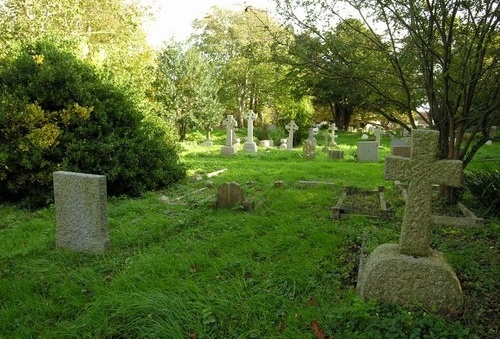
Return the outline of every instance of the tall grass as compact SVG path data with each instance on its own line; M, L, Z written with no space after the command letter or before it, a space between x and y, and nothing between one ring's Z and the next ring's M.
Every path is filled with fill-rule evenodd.
M0 206L0 337L7 338L267 338L312 338L321 334L339 338L424 337L457 338L498 336L498 328L493 319L498 318L498 243L499 221L494 219L485 227L472 229L434 228L433 247L445 253L456 270L465 291L467 303L463 313L443 316L432 315L422 309L411 310L362 300L354 293L361 245L365 239L368 253L381 243L399 241L401 199L390 183L383 180L383 156L389 152L389 140L383 139L380 162L362 164L354 161L354 146L357 136L340 135L339 143L345 142L346 160L334 161L319 151L315 161L303 161L300 151L259 150L257 155L239 153L233 157L220 157L220 145L209 148L187 145L182 157L190 169L191 178L181 185L162 191L152 192L140 199L113 198L108 201L108 218L112 250L102 255L88 255L55 248L55 214L53 206L32 213L9 206ZM386 184L389 207L395 216L393 220L381 221L354 216L336 221L329 219L331 205L335 205L343 185L371 188ZM247 212L240 210L215 210L212 205L218 185L229 181L240 182L248 200L254 201L257 209ZM331 182L335 185L302 186L299 181ZM207 178L206 174L224 168L228 169L217 177ZM208 184L210 188L177 200L173 200L201 188ZM277 181L284 182L279 188L273 184Z

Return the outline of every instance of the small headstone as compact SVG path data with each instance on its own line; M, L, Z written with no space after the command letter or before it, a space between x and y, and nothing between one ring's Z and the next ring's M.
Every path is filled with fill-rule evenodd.
M210 140L206 140L202 142L201 145L202 146L208 147L213 146L213 142Z
M247 129L247 137L243 147L244 150L251 153L256 153L257 151L257 146L255 142L253 140L253 122L257 116L258 115L253 112L253 110L249 110L246 116L247 122L248 120Z
M243 191L238 183L234 182L228 182L230 183L225 183L220 186L217 191L217 195L216 208L233 208L238 206L242 206L245 200Z
M354 132L354 127L352 126L348 126L347 131L347 132L352 133Z
M307 160L314 160L316 157L316 143L310 140L305 140L303 146L303 158Z
M273 146L272 144L272 140L260 140L259 142L259 146L262 147L269 148Z
M357 145L357 160L360 162L378 162L379 144L375 141L366 141L362 142L358 142Z
M110 244L107 219L107 198L106 177L102 175L97 175L59 171L53 173L53 179L56 219L56 246L71 249L78 252L96 253L102 253L110 249Z
M338 130L335 123L332 123L330 128L331 134L331 140L330 145L335 147L336 146L337 146L336 140L335 142L336 136L335 131Z
M285 126L285 129L287 129L289 133L287 141L287 149L289 150L293 150L293 138L294 132L298 130L298 126L295 124L294 120L291 120L290 123Z
M488 140L485 144L489 146L491 146L493 144L492 140Z
M361 139L362 140L368 140L369 138L370 137L366 134L362 134Z
M336 150L329 150L328 154L330 159L343 159L344 157L344 151Z
M432 200L432 185L461 186L462 162L453 160L437 160L439 132L431 130L413 130L412 135L412 153L410 158L387 156L385 166L385 179L404 181L409 183L399 244L384 244L379 246L367 259L359 273L357 291L365 298L373 298L381 301L410 306L420 306L425 309L440 311L460 310L463 305L463 294L455 273L441 253L430 248L430 230L432 222L431 208Z
M317 141L315 137L315 128L309 128L308 131L308 137L309 138L305 139L311 143L314 143L315 147L317 143Z
M232 115L227 115L227 117L223 122L223 126L227 127L226 128L226 145L221 148L221 154L224 155L232 155L236 154L236 148L233 141L234 129L237 125L237 121L234 119Z
M287 147L287 139L280 139L280 144L279 148L282 149L286 149Z

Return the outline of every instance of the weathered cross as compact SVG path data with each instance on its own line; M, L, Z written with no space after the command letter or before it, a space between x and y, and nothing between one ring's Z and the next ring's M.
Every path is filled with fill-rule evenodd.
M461 185L462 171L462 162L458 160L437 160L439 132L432 130L413 130L411 143L412 149L411 158L406 158L394 156L387 156L385 162L385 178L389 180L409 181L408 196L403 216L402 230L400 236L399 251L403 254L418 256L428 256L430 252L430 233L432 221L431 217L432 189L433 184L452 186L457 187Z
M233 129L237 126L237 122L233 117L233 115L227 115L227 118L223 121L222 125L226 127L226 146L232 146L233 144L233 133L232 135Z
M245 117L248 121L247 128L247 138L246 142L253 142L253 122L257 116L257 114L252 111L254 110L249 110Z
M291 120L290 123L285 126L285 127L289 132L289 134L287 142L287 149L293 149L293 136L294 132L298 130L298 126L295 124L294 120Z

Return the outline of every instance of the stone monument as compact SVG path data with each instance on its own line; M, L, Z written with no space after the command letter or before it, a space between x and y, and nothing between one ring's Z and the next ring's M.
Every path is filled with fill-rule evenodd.
M357 143L357 160L360 162L378 162L378 156L379 150L378 143L375 141L363 141Z
M328 132L325 131L324 136L324 145L322 149L322 152L328 153L329 150L328 145L328 139L329 137Z
M308 139L304 141L303 146L303 158L307 160L314 160L316 157L316 143Z
M253 140L253 122L257 116L253 111L254 110L249 110L246 116L244 117L246 118L248 122L247 127L247 137L243 147L244 150L251 153L256 153L257 151L257 146L255 142Z
M294 120L291 120L290 123L285 126L289 133L287 141L287 149L289 150L293 150L293 138L294 132L298 130L298 126L295 124Z
M239 206L243 204L245 200L243 191L238 183L234 182L228 182L230 183L225 183L220 186L217 191L217 199L215 205L216 208L233 208Z
M452 186L461 185L462 167L461 161L449 160L437 160L438 140L439 132L430 130L413 130L412 135L412 151L411 158L386 156L385 179L409 182L407 201L405 207L399 245L395 244L384 244L377 247L367 259L358 277L357 291L362 297L407 306L421 306L428 310L443 312L462 309L463 303L463 296L460 284L453 270L441 253L430 248L430 241L432 185L437 184Z
M232 115L227 115L227 118L223 121L222 125L226 127L226 145L221 148L221 154L224 155L233 155L237 152L236 148L233 143L233 135L234 129L237 125L237 121L234 119Z
M374 130L374 134L379 147L380 147L380 143L382 131L381 127L377 126L376 126Z
M105 252L110 248L110 243L107 219L107 198L106 177L102 175L98 175L60 171L53 173L53 180L56 220L56 246L71 249L78 252L82 252L98 254Z
M336 140L335 142L336 136L335 131L338 130L335 123L332 123L330 128L331 134L331 140L330 145L334 147L338 146L337 145Z
M308 137L309 138L305 139L312 143L316 146L317 142L316 138L315 137L315 128L309 128L308 131Z

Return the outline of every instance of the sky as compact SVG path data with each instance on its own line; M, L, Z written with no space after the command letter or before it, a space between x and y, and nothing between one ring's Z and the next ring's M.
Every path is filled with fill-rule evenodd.
M145 24L144 28L148 36L148 42L154 47L158 47L162 46L163 42L172 39L182 41L186 40L192 32L191 24L196 19L203 18L205 14L209 12L210 8L214 6L221 8L232 10L239 10L249 6L257 9L268 10L271 14L275 7L274 0L140 0L146 5L151 5L153 13L156 17L154 21Z

